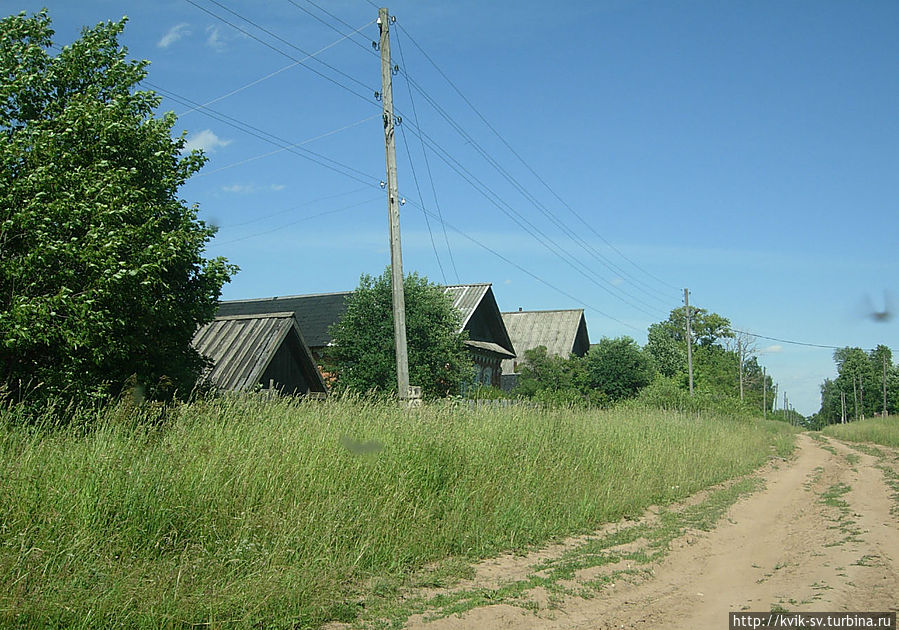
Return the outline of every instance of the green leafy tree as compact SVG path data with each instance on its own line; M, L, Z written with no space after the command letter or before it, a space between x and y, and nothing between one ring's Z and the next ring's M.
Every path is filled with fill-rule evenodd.
M583 386L587 389L597 390L604 393L612 402L633 397L644 387L650 384L653 378L652 359L628 335L616 338L602 338L600 342L592 347L583 361Z
M715 313L709 313L707 309L691 306L691 331L694 344L705 347L716 345L723 339L730 338L734 336L729 319ZM686 343L686 307L682 306L671 311L669 319L662 324L671 336L682 343Z
M359 286L347 299L347 311L343 318L330 329L333 340L332 357L337 370L336 388L343 391L396 393L397 384L390 270L376 278L366 274L361 277ZM431 398L458 393L462 384L472 378L472 363L464 342L466 336L460 332L461 316L441 287L414 273L406 276L404 283L405 306L410 383L422 387L423 396Z
M536 348L524 351L525 360L520 366L520 372L516 394L528 397L535 397L540 392L546 391L550 392L577 391L580 378L580 365L577 357L567 358L548 354L547 348L541 345Z
M185 393L191 390L203 361L189 344L198 325L213 319L221 287L237 269L223 259L205 260L201 252L215 231L197 219L195 208L178 199L177 190L205 161L198 151L183 156L184 138L172 139L175 114L153 115L161 100L151 92L136 89L146 74L147 61L127 60L127 50L116 41L126 20L83 29L81 37L54 57L48 53L53 33L49 16L43 12L29 17L23 13L0 20L0 340L0 389L19 399L37 400L58 396L81 401L114 395L132 375L152 394L174 389Z
M664 323L653 323L648 330L648 339L644 349L652 359L656 370L665 377L673 377L687 370L687 356L685 343L672 334Z

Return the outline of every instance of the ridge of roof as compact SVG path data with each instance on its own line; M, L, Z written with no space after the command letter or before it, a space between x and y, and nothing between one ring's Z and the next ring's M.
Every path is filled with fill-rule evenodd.
M527 310L505 311L501 312L502 315L524 314L549 313L561 313L578 312L583 313L585 309L581 308L575 308L571 309L555 309L533 310Z
M233 303L256 302L267 302L285 299L307 298L316 297L322 297L346 295L352 293L352 291L339 291L337 292L316 293L310 294L303 294L279 296L273 296L257 298L249 298L229 300L220 300L219 304Z

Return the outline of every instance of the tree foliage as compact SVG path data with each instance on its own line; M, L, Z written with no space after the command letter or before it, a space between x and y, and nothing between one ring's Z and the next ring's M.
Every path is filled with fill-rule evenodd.
M821 386L821 408L816 416L820 425L840 422L843 417L843 405L845 400L845 412L847 421L872 416L883 411L885 385L887 413L894 414L899 410L899 368L893 364L891 349L884 345L880 345L868 352L858 347L846 347L835 350L833 357L838 373L836 379L826 379Z
M546 402L567 403L577 402L603 406L609 403L633 397L641 389L652 381L654 371L651 357L639 347L632 338L624 336L617 338L604 338L583 357L574 356L567 358L549 355L545 346L526 351L519 379L517 394Z
M586 388L600 391L612 401L616 401L633 397L644 387L650 384L653 378L653 370L651 358L628 335L616 338L602 338L600 342L592 347L583 360L583 384Z
M220 258L206 261L201 252L215 231L197 219L195 208L178 199L177 190L205 161L199 152L183 155L184 138L171 139L175 114L153 115L161 100L154 93L137 89L149 62L129 60L117 41L126 21L85 28L80 38L54 57L47 54L53 37L49 15L43 12L31 17L21 14L3 19L0 52L0 252L0 387L16 397L36 400L56 396L85 400L114 394L132 374L153 393L166 387L186 392L192 388L202 361L189 344L197 325L213 319L221 287L237 269Z
M330 330L334 343L332 354L337 370L336 389L345 391L395 393L397 384L390 269L377 278L366 274L361 277L359 286L347 299L347 313ZM405 307L410 383L422 387L423 396L431 398L459 393L463 383L472 378L472 363L464 342L466 336L460 332L461 316L441 287L428 282L427 278L414 273L406 276L404 283Z

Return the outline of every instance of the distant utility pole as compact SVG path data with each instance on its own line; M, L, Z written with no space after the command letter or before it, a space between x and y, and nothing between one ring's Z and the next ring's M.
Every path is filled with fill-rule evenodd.
M763 416L766 420L767 416L767 380L766 369L767 368L763 367Z
M686 287L684 290L684 297L686 312L686 326L687 348L689 383L689 390L691 397L694 392L693 376L692 353L691 311L689 305L689 291Z
M883 405L882 416L885 418L887 415L887 400L886 379L887 373L886 356L884 353L883 357L883 377L882 381L883 387Z
M841 389L840 393L841 403L841 424L846 424L846 397L845 392Z
M390 19L387 8L380 8L378 22L380 30L380 42L383 116L385 141L391 260L392 295L397 373L398 395L401 401L406 401L409 397L408 353L407 349L401 240L394 129L394 119L392 97L392 72L389 39L389 29Z

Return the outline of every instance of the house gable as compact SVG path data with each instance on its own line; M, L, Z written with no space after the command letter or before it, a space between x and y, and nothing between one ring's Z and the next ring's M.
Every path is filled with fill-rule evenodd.
M567 358L572 355L583 356L588 352L590 347L583 308L569 310L525 311L505 312L502 316L518 355L513 359L503 360L503 374L517 373L519 364L523 361L525 351L541 346L545 346L549 355Z
M242 391L252 389L258 385L265 387L273 386L284 393L326 392L325 386L292 312L250 315L221 316L199 329L192 340L194 348L213 363L201 379L219 390Z

